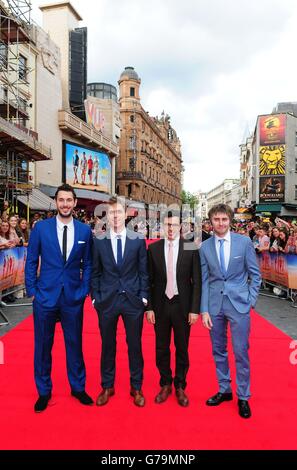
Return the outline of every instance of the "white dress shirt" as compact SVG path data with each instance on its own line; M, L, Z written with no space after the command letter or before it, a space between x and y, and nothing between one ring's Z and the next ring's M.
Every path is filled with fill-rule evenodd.
M59 218L57 215L56 219L57 223L57 233L59 244L61 251L62 255L63 253L63 237L64 227L66 224L67 228L67 245L66 260L68 260L68 258L73 247L74 243L74 226L73 217L71 220L68 224L63 223Z
M178 290L176 276L177 261L178 257L179 250L179 246L180 236L172 241L173 245L173 270L174 282L173 286L174 290L174 295L178 295ZM165 239L164 248L164 252L166 268L166 273L167 271L168 250L169 248L169 240Z
M231 245L231 238L230 231L228 231L225 235L224 237L218 237L215 233L215 241L216 251L219 262L220 264L220 257L219 253L220 249L220 245L219 240L223 239L225 240L223 245L224 249L224 254L226 271L228 268L229 263L230 259Z
M111 228L110 231L110 237L112 246L113 254L116 262L117 264L117 240L119 235L121 236L122 244L122 258L124 257L125 245L126 243L127 231L125 227L122 231L123 232L115 233ZM147 305L147 299L143 298L142 299L144 305ZM93 303L94 305L94 301L93 299Z
M122 231L123 232L115 233L111 228L110 232L110 236L112 247L114 258L117 264L117 239L119 235L121 236L122 244L122 259L124 256L125 247L127 232L125 227Z

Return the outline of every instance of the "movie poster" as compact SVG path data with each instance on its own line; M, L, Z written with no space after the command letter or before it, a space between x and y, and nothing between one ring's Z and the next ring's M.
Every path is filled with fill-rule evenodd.
M260 160L260 176L269 175L285 175L285 145L277 145L271 146L260 146L259 154Z
M278 114L272 115L260 116L259 120L260 130L260 145L285 144L285 136L286 118L286 114Z
M261 176L259 179L259 187L260 185L259 194L259 198L260 202L284 202L285 190L285 176Z

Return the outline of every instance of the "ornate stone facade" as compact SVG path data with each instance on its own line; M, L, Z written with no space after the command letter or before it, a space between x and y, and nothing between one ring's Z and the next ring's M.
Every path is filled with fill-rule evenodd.
M148 204L181 204L181 191L182 161L180 141L170 123L170 117L163 112L160 118L150 116L141 106L139 91L141 81L132 67L126 67L119 79L120 95L120 108L122 131L121 129L120 152L117 167L117 194Z

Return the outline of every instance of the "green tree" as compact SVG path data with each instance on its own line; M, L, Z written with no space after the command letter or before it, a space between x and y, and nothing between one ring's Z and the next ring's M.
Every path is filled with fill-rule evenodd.
M189 204L192 210L195 207L193 206L198 205L199 201L198 197L192 193L188 191L182 190L181 196L182 202L182 204Z

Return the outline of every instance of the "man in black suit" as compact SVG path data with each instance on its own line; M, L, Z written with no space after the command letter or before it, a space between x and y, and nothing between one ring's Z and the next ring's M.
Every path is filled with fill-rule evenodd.
M147 312L147 319L149 323L154 324L156 339L156 364L160 374L160 383L161 389L155 398L155 402L159 404L165 401L172 392L172 381L174 384L178 403L182 406L188 406L189 400L185 393L186 383L186 377L189 367L188 346L191 326L197 321L200 306L201 286L201 271L199 253L196 245L180 238L180 230L181 226L179 214L170 212L164 219L164 230L165 240L160 240L150 245L148 249L148 265L150 281L150 297ZM176 353L175 376L173 380L170 364L170 343L172 330L173 330Z
M147 256L145 241L142 236L125 228L126 211L123 201L119 198L111 198L107 212L108 230L98 238L94 240L93 251L93 269L91 282L93 303L97 311L102 342L101 359L101 381L102 389L95 403L99 406L105 405L114 394L116 346L116 335L118 319L121 314L124 323L128 348L130 376L130 394L134 399L134 404L141 407L146 403L142 392L143 370L143 360L141 340L144 311L147 304L148 290Z

